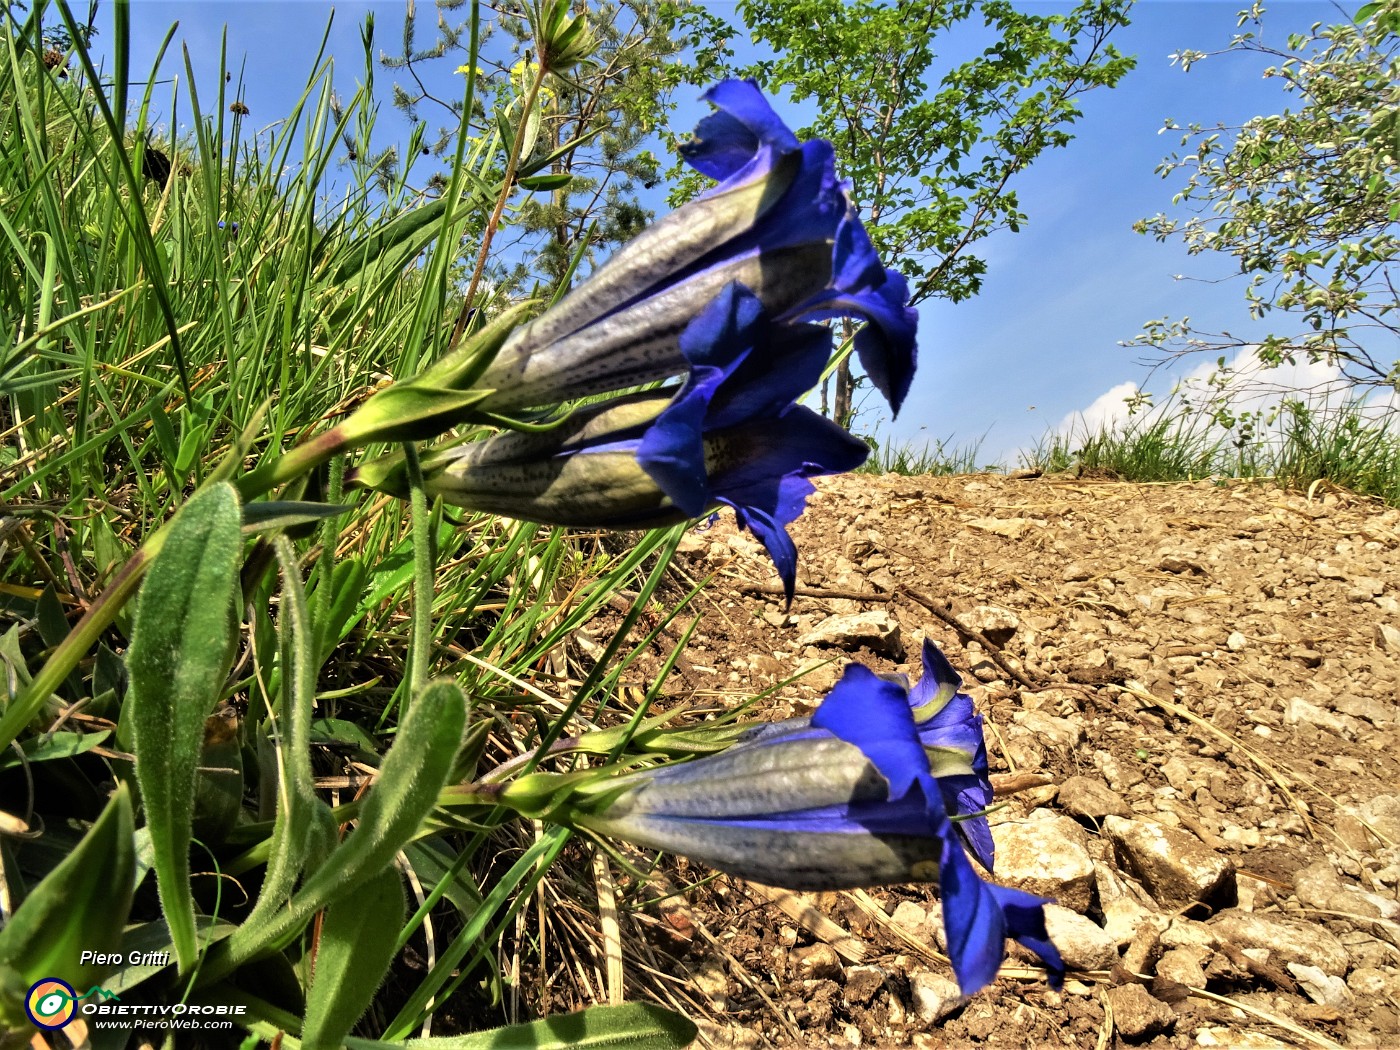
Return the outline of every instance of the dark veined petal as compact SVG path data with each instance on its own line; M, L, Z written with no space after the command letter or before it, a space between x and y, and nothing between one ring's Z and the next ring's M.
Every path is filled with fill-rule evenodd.
M992 885L991 889L1005 917L1007 933L1016 941L1037 954L1047 966L1051 986L1057 989L1062 986L1065 970L1064 964L1059 952L1051 941L1046 926L1043 906L1046 901L1033 895L1007 887Z
M949 812L961 814L975 814L986 810L992 802L992 790L986 776L950 776L937 778L937 783L943 797L945 807ZM994 872L995 846L987 818L983 816L969 816L954 822L954 827L964 844L987 872Z
M1051 986L1060 988L1064 972L1063 963L1046 930L1043 908L1045 900L1023 892L984 882L974 870L958 839L946 837L939 873L939 894L942 901L948 950L962 993L969 996L993 981L1005 953L1004 942L1007 935L1038 954L1047 965Z
M722 182L742 173L746 176L761 174L771 162L770 156L798 149L798 140L773 110L755 83L750 80L728 80L708 90L703 97L717 107L717 112L699 121L692 141L680 146L681 154L697 171Z
M783 583L786 601L790 606L795 593L796 581L797 549L783 522L773 515L758 507L746 506L721 497L720 501L733 508L738 526L748 529L764 545Z
M789 603L794 592L796 575L796 551L784 527L802 514L807 497L815 490L807 477L853 470L869 455L869 447L834 423L801 406L794 406L776 418L730 428L710 438L707 462L710 490L716 500L744 513L739 520L758 536L768 549L782 577Z
M961 990L966 995L971 995L993 981L1005 952L1006 918L993 887L980 880L958 841L951 838L944 843L944 854L940 867L939 888L949 955Z

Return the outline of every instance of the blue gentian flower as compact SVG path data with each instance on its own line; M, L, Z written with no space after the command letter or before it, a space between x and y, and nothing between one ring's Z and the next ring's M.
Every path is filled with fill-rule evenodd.
M727 81L705 95L719 111L701 121L682 153L695 169L720 181L718 186L644 230L552 309L511 335L477 383L494 391L480 407L494 412L551 404L679 376L691 366L679 338L700 309L736 281L756 297L769 317L780 323L853 316L868 321L856 337L856 350L865 369L897 413L907 393L914 370L916 313L909 305L905 279L882 266L835 173L833 147L822 139L800 144L751 81Z
M693 370L681 388L620 396L576 411L559 426L543 432L509 432L433 454L423 461L426 492L462 507L565 526L620 529L652 527L688 520L724 504L734 509L738 523L753 532L770 552L791 601L796 577L796 549L785 527L802 513L815 475L853 470L865 460L869 447L817 413L795 404L795 398L814 384L828 356L830 335L822 325L774 322L753 293L732 283L693 319L677 340ZM394 489L394 484L376 480L375 487Z
M950 957L962 991L970 995L995 978L1008 935L1042 957L1056 986L1064 974L1061 960L1045 929L1042 899L982 881L966 852L965 842L989 865L991 844L955 830L982 818L964 805L991 799L979 719L960 704L954 675L933 646L925 643L925 678L915 689L852 664L812 716L757 728L729 749L701 759L628 775L616 794L597 807L574 814L574 823L597 833L685 855L740 877L800 890L838 889L908 881L938 882Z
M971 696L962 691L962 678L933 641L925 639L922 648L923 677L910 689L905 675L886 676L906 690L919 741L936 767L936 780L948 812L960 817L954 824L965 846L988 872L994 871L994 844L985 812L993 801L982 715L975 711ZM811 718L796 718L753 728L738 743L784 735L790 738L813 732Z

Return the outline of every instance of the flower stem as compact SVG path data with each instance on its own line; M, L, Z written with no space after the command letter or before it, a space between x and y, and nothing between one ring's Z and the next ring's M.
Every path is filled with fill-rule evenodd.
M546 73L543 63L536 63L535 70L522 107L522 122L514 138L503 177L502 188L484 232L471 279L448 348L449 353L456 348L473 310L477 288L483 275L492 242L507 203L512 194L524 138L524 132L534 107Z
M412 537L414 556L414 597L412 613L409 690L401 704L400 717L405 713L407 705L427 684L431 662L432 628L435 570L435 555L431 523L421 466L415 445L407 441L404 445L406 471L409 479Z

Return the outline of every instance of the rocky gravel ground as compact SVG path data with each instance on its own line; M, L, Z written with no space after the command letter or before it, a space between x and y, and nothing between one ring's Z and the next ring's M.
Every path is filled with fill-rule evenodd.
M809 712L850 658L918 676L918 644L930 635L964 674L986 721L1000 808L994 815L998 880L1055 898L1050 927L1072 971L1063 992L1050 991L1029 955L1011 957L997 986L964 1001L939 953L938 901L918 886L806 897L718 879L665 906L667 981L703 1007L705 1041L714 1046L1400 1047L1400 512L1335 491L1302 494L1242 483L1136 485L1074 477L850 477L826 480L793 531L801 554L798 599L785 611L764 552L728 519L688 536L680 564L692 575L719 574L702 600L705 615L667 692L680 696L750 694L817 664L821 666L776 691L766 711L774 718Z

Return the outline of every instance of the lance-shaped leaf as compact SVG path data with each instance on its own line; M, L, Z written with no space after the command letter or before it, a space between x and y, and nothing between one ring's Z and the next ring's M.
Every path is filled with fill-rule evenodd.
M189 856L198 764L204 741L204 722L217 702L230 666L236 626L232 615L238 590L238 566L242 546L239 501L232 486L222 482L197 492L173 519L164 549L157 556L143 585L127 661L131 681L127 702L136 759L136 776L154 849L158 891L182 973L193 966L197 953L194 904L189 885Z
M397 939L405 916L405 902L400 873L392 866L368 878L326 910L315 965L315 975L307 999L301 1044L309 1050L338 1050L358 1018L365 1012L394 958Z
M21 979L18 987L13 980L0 980L0 1029L27 1026L22 995L29 985L46 977L61 979L80 991L101 980L112 967L81 962L83 952L112 953L118 949L134 892L136 866L131 798L126 786L120 784L104 811L76 848L31 891L0 931L0 964ZM17 986L22 996L17 1001L12 993Z
M285 907L262 923L245 923L229 940L212 951L200 973L205 983L221 978L243 963L285 945L320 910L354 890L362 881L383 871L418 831L450 777L466 724L466 699L461 689L452 682L431 682L412 704L380 769L379 777L366 799L356 828L303 885Z

